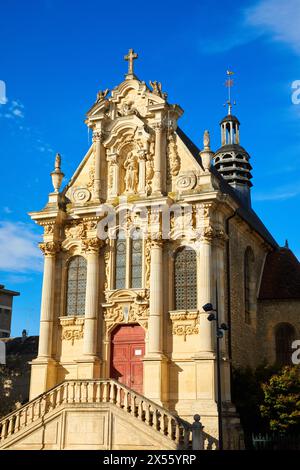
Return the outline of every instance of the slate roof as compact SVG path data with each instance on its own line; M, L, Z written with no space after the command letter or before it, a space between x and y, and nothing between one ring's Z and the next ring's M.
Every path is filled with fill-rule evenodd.
M257 215L251 208L247 207L239 197L237 193L225 180L222 176L213 165L210 170L213 175L219 180L220 186L220 190L224 193L229 195L236 201L239 206L236 212L240 217L244 220L266 241L275 248L279 247L277 243L263 223ZM202 168L201 159L199 155L200 150L189 138L183 131L183 130L178 127L176 131L179 137L180 137L191 153L200 165Z
M284 247L269 253L268 253L265 264L261 284L259 296L259 300L266 300L275 299L279 300L292 299L300 299L300 264L298 260L289 248Z

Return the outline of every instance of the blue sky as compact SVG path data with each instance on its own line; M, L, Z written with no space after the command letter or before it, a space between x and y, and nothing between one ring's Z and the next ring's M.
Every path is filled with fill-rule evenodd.
M78 1L57 0L23 1L2 2L0 20L0 41L1 47L0 80L5 81L7 102L0 105L1 196L0 201L0 283L21 292L21 296L15 299L12 335L19 335L24 327L32 334L38 334L41 283L42 279L42 257L37 247L42 230L29 219L27 212L43 208L52 188L49 174L53 167L55 152L59 151L63 159L63 169L67 179L71 176L88 148L88 135L84 120L85 113L94 102L99 89L112 88L122 81L127 67L123 57L131 46L140 54L134 68L140 79L161 81L171 103L179 103L185 112L179 124L198 146L202 146L202 135L205 128L210 130L214 150L220 146L219 122L225 112L223 105L226 99L225 72L228 67L235 71L234 97L238 103L234 111L241 121L241 144L250 152L253 171L252 205L280 245L288 238L291 249L300 257L299 229L300 183L300 104L292 104L292 83L300 78L300 0L219 1L215 0L175 2L169 0L155 4L133 0L126 6L119 0L110 3L92 0Z

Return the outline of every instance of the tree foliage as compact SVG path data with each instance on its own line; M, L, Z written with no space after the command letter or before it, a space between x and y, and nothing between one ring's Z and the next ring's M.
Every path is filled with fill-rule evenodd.
M263 402L260 406L260 410L262 417L266 419L268 422L270 430L284 433L289 432L300 432L300 370L299 366L286 366L281 371L276 374L272 375L268 381L262 384L263 398Z

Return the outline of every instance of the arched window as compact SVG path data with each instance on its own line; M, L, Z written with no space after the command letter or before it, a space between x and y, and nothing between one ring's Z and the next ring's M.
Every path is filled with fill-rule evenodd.
M126 237L124 231L119 230L116 241L116 248L115 271L115 289L122 289L126 287Z
M67 315L84 315L85 313L86 283L87 277L87 266L86 259L82 256L75 256L70 259L68 266L67 289Z
M197 309L197 276L196 257L196 253L193 249L186 247L176 252L175 258L174 275L175 301L175 309L180 310Z
M291 324L287 323L281 323L276 326L275 331L275 338L276 360L277 365L288 365L292 363L291 360L292 352L293 354L292 343L295 338L295 332L294 328Z
M254 259L254 255L252 249L249 247L247 247L244 257L244 294L245 316L245 322L249 324L251 323L251 297L252 295L251 288L253 263Z
M136 229L133 235L131 246L131 288L142 288L142 250L143 244L141 236L141 232L140 229Z

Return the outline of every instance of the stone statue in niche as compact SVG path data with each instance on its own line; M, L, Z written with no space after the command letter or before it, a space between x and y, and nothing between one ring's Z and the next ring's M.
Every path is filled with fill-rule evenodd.
M126 172L125 181L125 191L129 193L135 192L137 190L138 180L138 165L137 160L133 152L129 152L126 159L124 163L124 167Z

